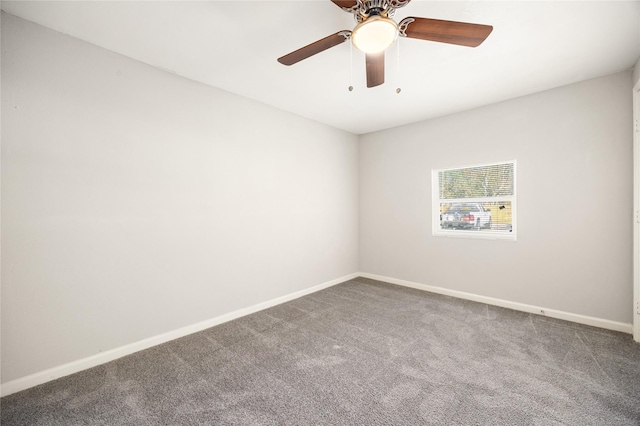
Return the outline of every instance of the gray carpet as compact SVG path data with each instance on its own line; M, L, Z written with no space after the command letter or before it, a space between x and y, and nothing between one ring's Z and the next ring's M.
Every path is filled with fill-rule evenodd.
M1 425L376 425L640 425L640 347L628 335L359 278L328 289L50 383L1 399Z

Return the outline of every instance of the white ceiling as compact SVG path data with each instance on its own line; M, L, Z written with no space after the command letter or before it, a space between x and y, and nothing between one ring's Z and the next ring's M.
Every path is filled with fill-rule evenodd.
M269 1L236 1L2 1L2 9L12 14L185 77L253 99L356 134L361 134L448 114L631 68L640 55L640 1L414 1L396 12L396 22L407 16L425 17L493 25L494 31L481 46L473 48L409 39L400 39L399 66L396 47L392 46L387 53L385 85L366 89L363 53L353 49L345 43L289 67L278 64L276 58L337 31L354 28L353 17L327 0ZM347 91L351 83L355 90Z

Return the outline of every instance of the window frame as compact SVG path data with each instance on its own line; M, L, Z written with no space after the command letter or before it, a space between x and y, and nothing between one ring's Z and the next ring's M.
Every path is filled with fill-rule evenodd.
M432 169L432 235L438 237L448 237L499 240L517 241L517 163L515 159L514 160L502 161L481 164ZM494 166L503 164L513 164L513 194L509 196L485 197L462 198L450 199L440 199L440 193L439 176L440 172ZM511 227L511 232L467 230L442 229L440 225L440 203L481 203L494 202L496 201L506 201L511 202L511 214L512 220Z

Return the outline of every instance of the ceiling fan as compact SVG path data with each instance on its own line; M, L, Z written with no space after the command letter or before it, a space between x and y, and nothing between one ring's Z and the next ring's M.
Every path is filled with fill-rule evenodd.
M330 0L343 10L354 15L357 24L353 31L345 30L337 32L288 54L278 58L278 62L287 65L292 65L300 61L351 39L354 46L365 53L367 87L374 87L384 83L384 51L395 41L398 36L452 44L471 47L476 47L482 43L493 30L493 26L444 20L415 17L407 17L396 23L393 19L396 9L406 6L412 0Z

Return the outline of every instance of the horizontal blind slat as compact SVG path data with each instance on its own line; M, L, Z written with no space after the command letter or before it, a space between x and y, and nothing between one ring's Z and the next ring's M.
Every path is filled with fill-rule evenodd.
M509 162L484 166L442 170L438 172L439 182L439 199L445 199L483 198L510 196L514 194L514 162Z

